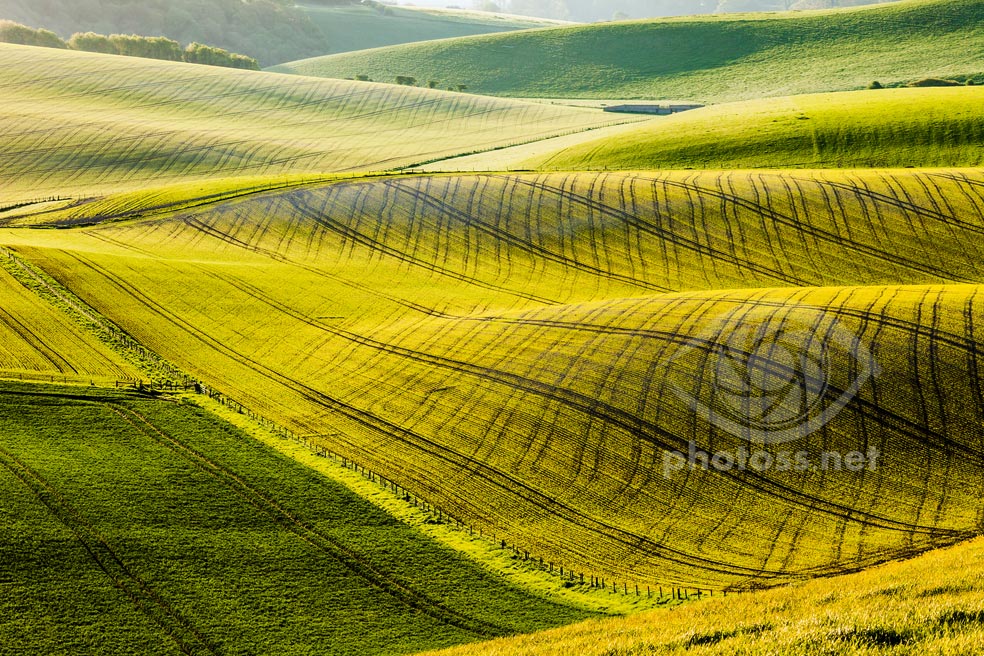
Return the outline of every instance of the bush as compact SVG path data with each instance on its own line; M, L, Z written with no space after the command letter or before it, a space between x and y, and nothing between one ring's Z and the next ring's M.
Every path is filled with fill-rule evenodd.
M871 83L868 87L868 89L882 89L884 88L882 84L878 81L876 80Z
M65 48L81 51L156 59L170 61L182 61L252 70L259 70L257 59L197 43L193 43L183 50L177 41L164 37L151 37L116 34L107 36L91 32L75 33L67 43L48 30L37 30L9 21L0 21L0 42L46 47Z
M243 55L234 54L220 48L213 47L198 43L192 43L187 46L183 53L183 61L191 63L254 70L259 70L258 62L254 59Z
M960 86L960 83L954 80L937 78L928 78L909 83L907 86L912 87L941 87Z
M109 37L91 32L84 33L74 33L68 42L68 46L72 49L82 51L106 54L119 54L119 50Z
M57 48L64 49L69 46L54 33L47 30L36 30L20 24L5 20L0 20L0 42L22 45Z
M396 76L396 83L400 85L413 86L417 85L417 78L410 76Z

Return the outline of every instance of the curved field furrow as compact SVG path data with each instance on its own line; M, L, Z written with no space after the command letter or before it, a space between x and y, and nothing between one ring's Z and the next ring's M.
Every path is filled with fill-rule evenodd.
M139 189L169 181L210 180L247 174L274 175L388 169L632 120L593 111L391 85L317 79L0 44L0 82L5 110L0 119L0 186L4 203L57 194L81 198L112 191Z
M984 228L975 171L818 171L483 175L367 179L262 192L166 216L69 231L3 230L1 242L43 268L150 348L232 398L413 490L453 515L568 569L620 581L738 587L846 572L963 539L981 532L984 465L979 318L984 310L984 272L976 245Z

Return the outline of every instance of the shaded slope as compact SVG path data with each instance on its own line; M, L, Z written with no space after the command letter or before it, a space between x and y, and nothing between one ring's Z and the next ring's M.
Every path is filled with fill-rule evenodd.
M579 170L679 168L743 168L928 167L973 166L984 164L984 89L977 87L918 89L891 89L800 96L720 105L681 114L620 132L611 138L592 139L587 133L577 144L513 164L519 167L562 170ZM481 161L482 154L467 159Z
M390 85L321 80L111 56L0 44L1 88L4 112L0 116L0 203L57 194L78 198L112 190L135 189L165 182L240 175L320 173L347 170L384 170L453 154L480 150L610 123L613 118L596 111L561 108Z
M873 81L892 82L935 76L983 74L984 12L981 0L912 0L885 6L814 13L765 14L642 21L559 28L413 44L336 55L282 65L279 71L343 78L366 73L379 80L401 75L467 84L471 91L496 95L529 97L658 98L719 102L806 93L863 88Z
M97 390L2 384L0 388L0 493L5 511L0 527L5 593L0 601L0 640L33 654L67 649L76 653L268 653L401 654L570 623L590 615L528 595L395 519L336 482L280 454L194 406Z
M979 357L982 208L984 181L978 172L702 173L425 177L344 183L272 194L163 218L69 232L4 231L1 238L163 356L247 405L415 490L456 515L573 571L627 582L746 586L846 571L978 534L982 470ZM782 336L789 325L792 337L817 334L829 340L821 402L853 392L828 424L794 444L810 453L878 450L880 466L860 471L663 471L668 454L695 449L733 452L748 443L690 405L728 410L723 377L735 365L815 391L816 383L780 355L755 356L755 344L737 344L738 365L720 360L730 336L753 330ZM776 406L796 415L793 397ZM864 349L843 347L845 333Z

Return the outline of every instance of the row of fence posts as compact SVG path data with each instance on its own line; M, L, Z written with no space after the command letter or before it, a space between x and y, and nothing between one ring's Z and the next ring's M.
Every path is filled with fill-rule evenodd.
M324 445L312 441L312 436L299 436L283 426L256 413L237 401L197 381L187 378L184 383L170 381L145 383L141 381L127 380L116 380L116 387L160 391L193 391L208 397L262 425L282 438L306 444L316 456L329 458L393 493L404 501L425 512L434 513L440 523L449 523L459 530L467 530L471 536L478 534L479 538L489 540L501 548L511 550L515 558L531 564L541 570L558 576L565 581L589 587L594 590L609 590L613 593L641 597L677 600L701 599L714 596L713 590L685 587L641 586L624 582L610 581L606 578L575 571L534 556L514 544L510 546L506 540L499 540L495 533L487 534L481 527L477 530L472 526L454 517L442 509L423 500L403 486L371 470L351 459L336 453Z
M41 197L25 201L4 206L0 206L0 213L10 211L21 208L44 203L66 201L72 200L72 197L54 196L48 196L46 197Z
M489 540L503 549L511 550L515 558L534 565L543 571L559 576L562 580L586 586L596 590L609 590L613 593L641 597L675 600L698 600L714 596L714 591L709 589L668 586L642 586L625 582L610 581L606 578L593 575L586 575L545 560L541 557L534 557L514 544L510 546L506 540L499 540L495 533L488 534L481 528L476 529L471 525L454 517L442 509L425 501L401 485L314 441L318 436L302 436L254 412L242 404L206 386L196 383L196 391L257 422L281 437L305 444L317 456L329 458L386 489L413 506L426 512L436 514L439 523L448 523L460 530L467 530L472 537L478 534L479 538ZM718 593L727 596L727 590Z

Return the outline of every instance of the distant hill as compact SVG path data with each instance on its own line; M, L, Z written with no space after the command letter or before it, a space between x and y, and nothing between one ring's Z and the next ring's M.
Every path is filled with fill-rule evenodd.
M299 7L289 0L79 0L0 0L0 18L50 30L67 40L75 32L117 33L167 37L183 43L199 42L246 54L269 66L298 59L367 48L425 40L491 33L558 24L551 20L480 12L386 7L374 2L363 4L355 0L328 2L308 0Z
M139 34L149 36L165 36L183 43L201 42L248 55L267 65L326 53L323 35L304 13L294 8L293 3L282 0L253 0L247 3L240 0L0 0L0 18L51 30L66 39L76 32Z
M797 94L863 88L874 80L893 81L984 72L984 0L906 0L895 4L857 9L637 21L488 35L376 49L301 61L277 67L277 71L343 78L365 73L375 79L393 79L397 74L467 86L471 92L519 97L666 98L718 102Z
M763 11L778 11L790 9L807 9L826 8L872 4L880 0L512 0L503 5L511 11L522 14L587 22L625 18L644 18L732 12Z
M358 4L344 5L326 5L309 0L298 7L299 11L314 23L324 36L324 55L413 42L559 25L559 21L474 11L404 7L375 7Z

